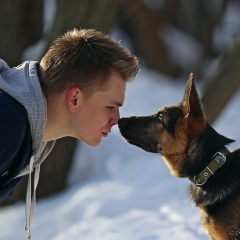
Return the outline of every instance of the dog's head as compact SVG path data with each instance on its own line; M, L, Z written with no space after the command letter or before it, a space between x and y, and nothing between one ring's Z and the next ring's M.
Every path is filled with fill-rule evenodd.
M196 90L192 74L191 73L185 90L183 101L179 104L174 106L164 107L155 114L148 116L134 116L120 119L119 124L119 128L122 135L129 143L137 146L147 151L155 153L160 153L171 170L171 173L178 177L182 177L181 170L185 160L185 156L190 147L190 142L204 131L207 124L202 104Z

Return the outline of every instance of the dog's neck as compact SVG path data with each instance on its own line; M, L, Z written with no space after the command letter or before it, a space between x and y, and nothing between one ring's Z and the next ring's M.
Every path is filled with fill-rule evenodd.
M193 177L189 178L189 180L197 186L201 186L205 184L211 176L215 174L218 170L218 169L222 167L226 161L226 157L229 153L228 149L224 148L221 152L216 152L212 158L209 164L204 167L200 172Z
M201 179L197 181L201 184L208 178L213 175L211 171L214 173L221 166L225 158L221 156L224 155L225 157L229 154L229 150L225 146L233 141L219 134L208 124L203 133L197 137L192 139L189 145L189 147L185 157L183 168L182 167L183 176L191 179L195 178L195 180L199 178L196 177L200 174ZM214 156L218 151L222 154L217 154L217 158L219 158L220 163L218 164ZM204 173L206 176L208 173L209 176L204 177ZM207 170L206 174L204 170ZM193 182L196 183L196 181Z

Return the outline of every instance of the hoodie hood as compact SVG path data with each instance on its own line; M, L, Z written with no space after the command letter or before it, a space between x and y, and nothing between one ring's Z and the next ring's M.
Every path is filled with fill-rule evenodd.
M35 158L33 167L35 167L41 163L45 159L56 141L52 141L47 143L42 142L45 129L46 125L47 113L47 106L46 99L41 89L38 77L37 71L37 67L39 63L35 61L27 61L18 66L10 69L6 62L0 59L0 88L24 106L27 112L31 131L32 139L32 145L33 155Z

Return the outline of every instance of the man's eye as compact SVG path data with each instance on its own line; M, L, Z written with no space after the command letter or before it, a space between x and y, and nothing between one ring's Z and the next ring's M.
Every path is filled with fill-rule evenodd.
M111 110L114 109L114 106L108 106L107 108Z

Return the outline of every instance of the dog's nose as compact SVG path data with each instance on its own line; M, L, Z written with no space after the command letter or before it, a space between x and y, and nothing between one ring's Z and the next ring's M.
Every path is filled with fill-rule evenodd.
M119 128L122 129L127 125L127 119L125 118L121 118L118 123Z

